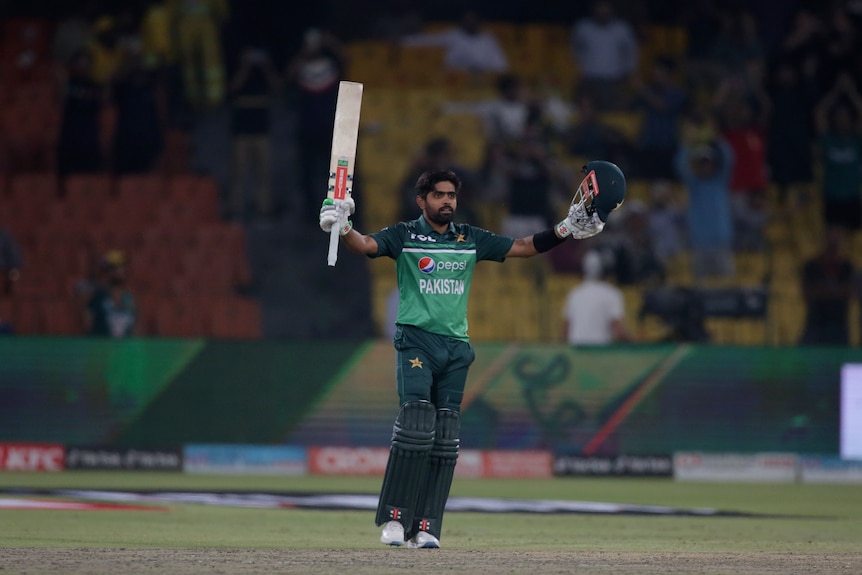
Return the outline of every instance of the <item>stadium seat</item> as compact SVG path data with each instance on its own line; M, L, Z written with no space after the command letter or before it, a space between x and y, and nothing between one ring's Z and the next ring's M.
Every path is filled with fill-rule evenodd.
M156 222L157 211L159 203L158 198L150 198L143 195L132 195L121 197L115 197L105 202L100 206L100 210L104 226L127 229L143 236L144 231Z
M104 173L97 174L72 174L65 177L61 184L61 195L67 204L77 204L90 207L104 203L113 196L114 180L110 174Z
M195 244L197 248L209 250L214 248L223 253L229 263L230 275L233 286L241 286L249 284L252 278L247 249L245 230L240 224L220 223L200 224L194 231L195 235Z
M188 174L170 176L167 181L167 203L178 207L181 212L186 206L193 206L199 215L199 221L217 221L219 217L220 197L218 183L212 177Z
M163 337L202 337L206 332L206 324L202 310L203 304L197 297L162 297L155 301L156 306L154 323L155 335Z
M244 339L261 337L262 333L260 308L257 302L239 297L222 297L208 299L208 305L210 312L209 336L216 338L229 338Z
M225 252L218 249L208 249L199 248L186 251L182 258L182 268L178 275L185 278L184 283L195 293L203 293L217 295L225 295L233 293L235 286L232 270L232 264L230 256Z
M34 298L51 297L57 296L62 294L66 285L66 276L53 267L52 262L47 262L37 261L29 262L25 269L22 269L21 275L14 288L14 293L16 297Z
M66 336L83 334L84 326L77 300L67 297L44 299L40 306L40 333L55 336Z
M54 109L38 107L27 103L16 103L0 111L0 124L2 124L2 135L8 169L15 173L53 169L55 156L54 149L56 127L53 118Z
M37 335L41 332L40 319L41 298L16 293L13 298L5 299L0 312L6 307L5 315L13 326L15 335Z
M52 172L38 172L36 173L21 173L13 175L10 180L8 192L9 199L20 204L29 203L43 207L54 201L58 198L58 179Z
M119 199L126 199L130 197L145 196L153 199L163 197L167 195L167 180L163 175L154 173L148 173L146 174L131 174L121 175L116 178L116 194Z
M191 157L192 153L190 136L186 131L175 129L169 129L165 131L165 148L162 155L161 166L162 171L169 175L178 175L190 173L191 165Z

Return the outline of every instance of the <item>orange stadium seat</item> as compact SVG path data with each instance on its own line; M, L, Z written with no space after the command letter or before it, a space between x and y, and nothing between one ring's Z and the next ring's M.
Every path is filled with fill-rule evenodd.
M37 206L44 207L58 198L58 179L52 172L37 172L35 173L22 173L13 175L10 180L8 193L11 200L21 203L32 203Z
M203 221L216 221L218 217L220 199L218 183L215 179L207 176L188 174L171 176L167 183L167 199L175 204L190 205L195 206L200 213Z
M164 337L203 337L206 331L202 303L199 298L191 297L163 297L156 301L155 324L156 335Z
M245 230L241 224L221 223L201 224L195 231L196 244L199 248L208 249L214 248L224 253L230 264L232 281L234 285L247 285L251 279L251 273L247 249Z
M118 198L123 199L132 196L143 195L153 199L162 197L166 195L167 181L165 177L160 174L152 173L145 174L131 174L118 176L116 179L116 194Z
M199 248L187 251L183 256L181 275L189 278L192 288L198 293L205 293L222 295L232 293L235 287L232 260L226 252L216 249L203 249Z
M29 297L25 295L17 294L12 298L8 298L3 304L3 308L6 308L5 316L12 325L15 334L20 335L37 335L41 332L40 318L41 298Z
M2 136L7 166L10 171L16 173L52 169L54 162L54 147L56 126L52 116L52 110L19 102L3 109L0 118L2 125Z
M99 205L109 200L113 196L114 180L110 174L102 173L100 174L74 174L66 176L61 183L61 191L66 203L74 203L89 206Z
M256 301L237 297L224 297L209 299L208 304L211 314L211 319L209 335L216 338L236 338L240 339L257 338L262 337L262 319L259 305Z
M156 213L159 200L141 196L136 198L112 198L101 205L100 210L103 222L103 226L133 232L141 236L143 242L143 232L156 222Z
M60 335L65 336L82 334L84 330L83 320L76 300L68 297L61 297L42 300L40 307L40 331L46 335Z

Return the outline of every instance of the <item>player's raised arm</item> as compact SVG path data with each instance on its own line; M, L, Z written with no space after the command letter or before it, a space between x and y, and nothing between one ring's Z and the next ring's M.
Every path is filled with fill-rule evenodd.
M584 168L585 177L574 195L566 217L552 228L524 238L516 239L505 257L530 257L549 250L562 243L570 236L576 239L583 239L594 236L602 231L610 213L621 205L625 199L626 189L625 177L619 167L608 161L591 161Z
M349 193L344 200L333 200L328 198L324 200L320 212L320 227L324 232L331 233L332 227L341 225L338 232L346 248L353 252L368 255L373 255L377 253L378 247L376 240L353 229L352 221L347 218L355 212L355 202ZM345 222L342 226L340 222Z

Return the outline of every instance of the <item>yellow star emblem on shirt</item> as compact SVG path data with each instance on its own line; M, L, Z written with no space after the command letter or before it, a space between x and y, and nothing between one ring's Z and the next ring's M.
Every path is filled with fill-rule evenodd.
M409 359L409 360L411 364L411 369L417 367L421 369L423 368L423 362L417 357L414 359Z
M465 235L463 234L457 234L457 243L466 242Z

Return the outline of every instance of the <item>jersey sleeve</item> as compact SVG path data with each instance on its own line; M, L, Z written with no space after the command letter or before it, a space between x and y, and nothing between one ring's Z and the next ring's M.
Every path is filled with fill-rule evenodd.
M369 257L374 258L385 256L395 259L400 255L402 251L407 228L406 223L400 222L400 223L389 226L377 232L369 234L378 244L378 250L376 254L369 254Z
M471 233L475 239L476 249L476 261L488 260L500 262L504 261L506 255L510 250L515 240L512 238L498 235L494 233L478 227L471 226Z

